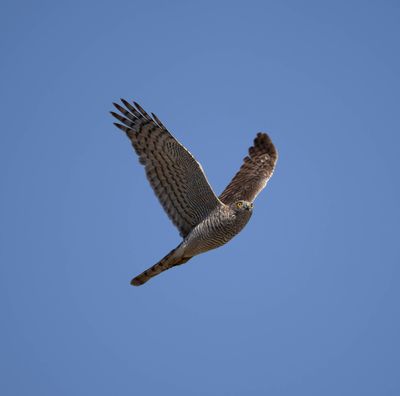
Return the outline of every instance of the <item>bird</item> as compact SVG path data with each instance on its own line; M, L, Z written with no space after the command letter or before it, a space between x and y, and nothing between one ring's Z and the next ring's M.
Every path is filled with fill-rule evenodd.
M278 157L277 151L268 134L261 132L257 134L239 170L219 197L214 192L208 181L201 165L194 157L168 130L154 113L148 114L137 102L121 99L121 103L112 103L118 112L110 111L111 115L119 121L113 124L126 134L139 158L139 162L145 167L146 176L160 203L184 240L158 262L131 280L132 286L140 286L162 272L185 263L195 256L224 245L242 230L251 218L254 206L253 202L273 174Z

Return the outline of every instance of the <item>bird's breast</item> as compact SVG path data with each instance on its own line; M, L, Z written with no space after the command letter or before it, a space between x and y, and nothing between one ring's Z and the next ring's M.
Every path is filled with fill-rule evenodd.
M241 217L234 213L224 211L226 212L213 213L196 226L187 237L185 242L187 251L194 255L202 253L221 246L228 242L244 228L251 216L251 212Z

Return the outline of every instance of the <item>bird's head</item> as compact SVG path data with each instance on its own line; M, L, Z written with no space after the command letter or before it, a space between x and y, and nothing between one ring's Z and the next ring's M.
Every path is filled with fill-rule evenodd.
M249 212L251 213L253 209L253 203L244 200L240 200L236 202L233 205L236 212Z

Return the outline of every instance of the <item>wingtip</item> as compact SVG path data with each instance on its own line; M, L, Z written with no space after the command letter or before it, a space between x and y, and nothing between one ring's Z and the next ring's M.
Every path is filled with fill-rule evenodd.
M120 98L121 102L126 106L129 107L129 105L130 105L128 101L123 98Z
M115 108L119 110L121 107L122 106L118 103L114 102L112 103Z
M133 101L133 103L138 111L142 114L142 116L148 119L150 119L150 117L145 110L141 107L139 103L135 101Z
M138 102L134 101L132 101L132 102L136 108L141 114L145 116L147 114L143 108L142 108Z
M262 139L269 139L270 141L270 138L268 134L269 133L263 132L258 132L256 138L257 140L257 138Z
M268 133L264 132L258 132L256 138L255 137L254 142L255 144L259 143L263 143L261 144L267 143L272 144L272 141Z
M112 123L119 129L125 132L126 134L128 129L128 128L116 122Z
M256 138L254 139L254 143L252 147L249 148L249 152L251 158L253 156L257 153L261 151L266 153L276 160L277 158L277 151L268 133L264 132L258 132Z

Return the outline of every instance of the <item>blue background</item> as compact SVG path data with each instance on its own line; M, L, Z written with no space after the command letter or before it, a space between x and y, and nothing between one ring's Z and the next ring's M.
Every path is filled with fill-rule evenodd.
M0 304L1 308L0 394L9 395L400 395L399 188L399 69L399 1L152 2L2 2L1 21L1 135L0 150L1 194ZM257 131L269 131L280 153L277 169L266 190L256 199L254 216L244 232L223 248L204 254L136 289L129 285L130 278L151 265L179 243L180 238L154 196L127 138L112 125L111 102L122 97L138 101L146 110L154 112L202 164L216 192L220 193L239 167Z

